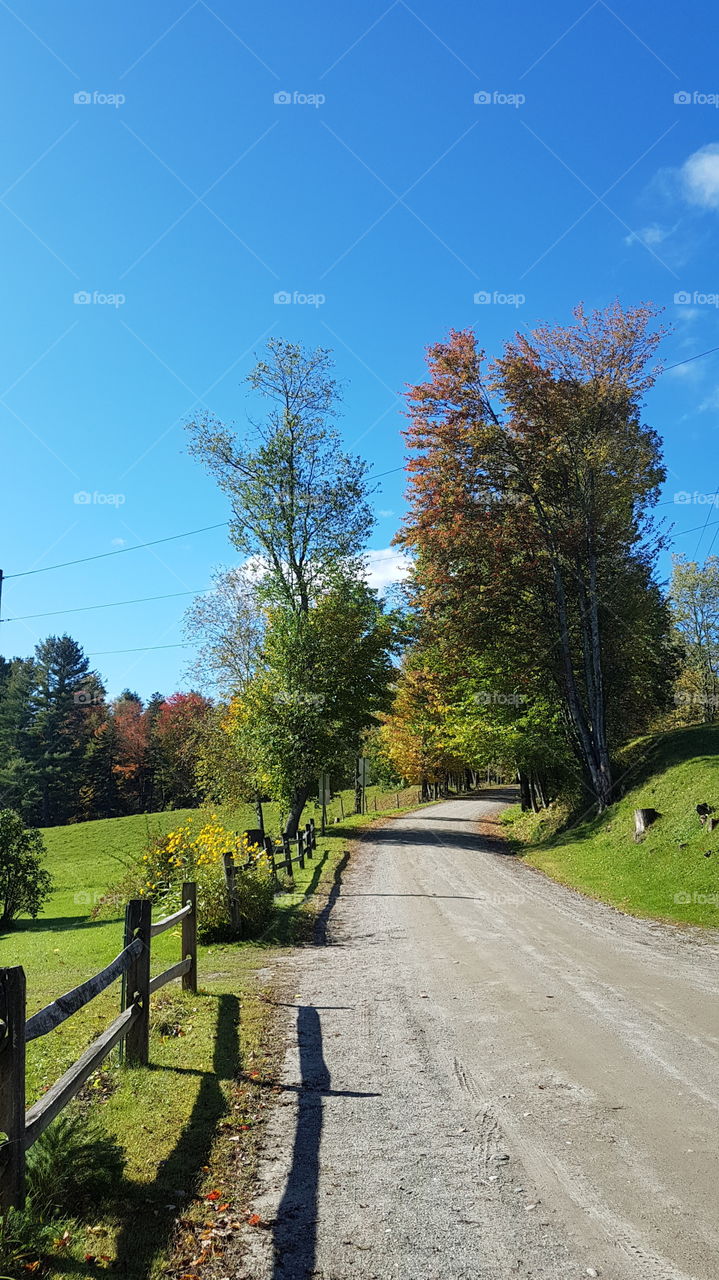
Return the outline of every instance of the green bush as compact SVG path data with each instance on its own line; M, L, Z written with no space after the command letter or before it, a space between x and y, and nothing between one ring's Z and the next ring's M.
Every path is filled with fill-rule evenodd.
M45 854L44 842L39 831L35 829L26 830L19 814L11 809L2 809L0 813L0 927L7 927L19 913L26 912L34 919L52 891L52 879L42 864Z
M204 942L256 936L266 928L273 914L275 888L267 855L261 847L248 843L244 835L225 830L214 814L198 828L198 819L193 815L180 827L164 835L153 838L146 852L119 885L109 891L94 914L116 913L119 905L132 897L146 897L158 906L161 913L179 909L182 881L194 881L197 885L198 928L200 940ZM235 882L240 921L238 935L232 931L224 869L224 853L231 853L237 870Z

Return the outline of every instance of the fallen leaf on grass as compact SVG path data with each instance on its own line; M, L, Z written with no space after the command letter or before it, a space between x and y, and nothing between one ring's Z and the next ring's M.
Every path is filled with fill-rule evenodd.
M211 1201L215 1201L220 1199L222 1194L219 1190L214 1190L204 1196L205 1199Z
M267 1228L270 1224L257 1213L252 1213L247 1220L249 1225Z

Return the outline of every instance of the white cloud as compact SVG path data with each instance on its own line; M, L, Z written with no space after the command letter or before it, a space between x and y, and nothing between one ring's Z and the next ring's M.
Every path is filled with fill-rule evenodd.
M395 514L393 510L389 509L380 509L377 514L381 518L390 518Z
M364 557L367 568L367 580L370 587L381 591L391 585L402 581L408 576L411 565L411 560L406 554L393 548L369 550Z
M719 143L710 143L692 154L685 162L680 171L685 198L691 203L707 209L719 209Z
M631 245L637 243L641 243L648 246L653 246L661 243L671 234L671 229L662 228L658 223L653 223L636 232L632 232L624 238L624 244Z

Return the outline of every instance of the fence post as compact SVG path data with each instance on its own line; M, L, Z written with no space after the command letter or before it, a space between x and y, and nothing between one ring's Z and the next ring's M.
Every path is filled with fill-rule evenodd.
M182 959L190 957L192 963L187 973L182 976L182 990L197 994L197 898L195 882L184 882L182 886L182 906L190 902L193 910L181 921L182 939Z
M298 864L302 870L304 867L304 834L302 828L299 828L297 835L297 850Z
M314 849L312 826L311 822L307 822L305 829L306 834L305 841L306 856L311 860L313 856L313 847Z
M0 1146L0 1210L24 1208L25 1186L25 1051L26 983L23 967L0 969L0 1132L7 1133L7 1141Z
M230 923L232 929L240 937L241 927L241 921L235 886L236 874L236 869L233 857L229 851L224 853L224 870L227 889Z
M292 866L291 848L289 839L283 832L282 837L282 842L285 864L285 872L291 879L293 875Z
M269 862L273 883L276 889L279 883L278 878L275 851L275 845L271 836L265 836L265 848Z
M317 846L317 842L315 820L311 817L309 824L311 836L311 849L316 850Z
M125 1060L128 1066L147 1066L149 1059L150 952L151 942L151 902L146 899L133 899L128 902L126 910L126 937L131 941L139 937L144 944L140 954L134 957L127 974L125 997L125 1005L136 1004L141 1013L129 1028L125 1037Z

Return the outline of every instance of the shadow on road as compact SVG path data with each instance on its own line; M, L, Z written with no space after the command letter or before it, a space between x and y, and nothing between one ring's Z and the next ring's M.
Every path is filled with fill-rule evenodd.
M300 1065L297 1123L290 1170L273 1231L275 1257L273 1280L302 1280L314 1274L316 1257L318 1200L320 1169L320 1145L322 1132L324 1097L373 1098L380 1094L332 1090L330 1073L324 1059L321 1019L316 1007L300 1006L298 1010L297 1031Z
M326 904L318 916L315 925L315 945L324 946L328 944L328 925L330 916L341 893L342 881L342 876L349 862L350 854L345 852L335 870L333 883Z

